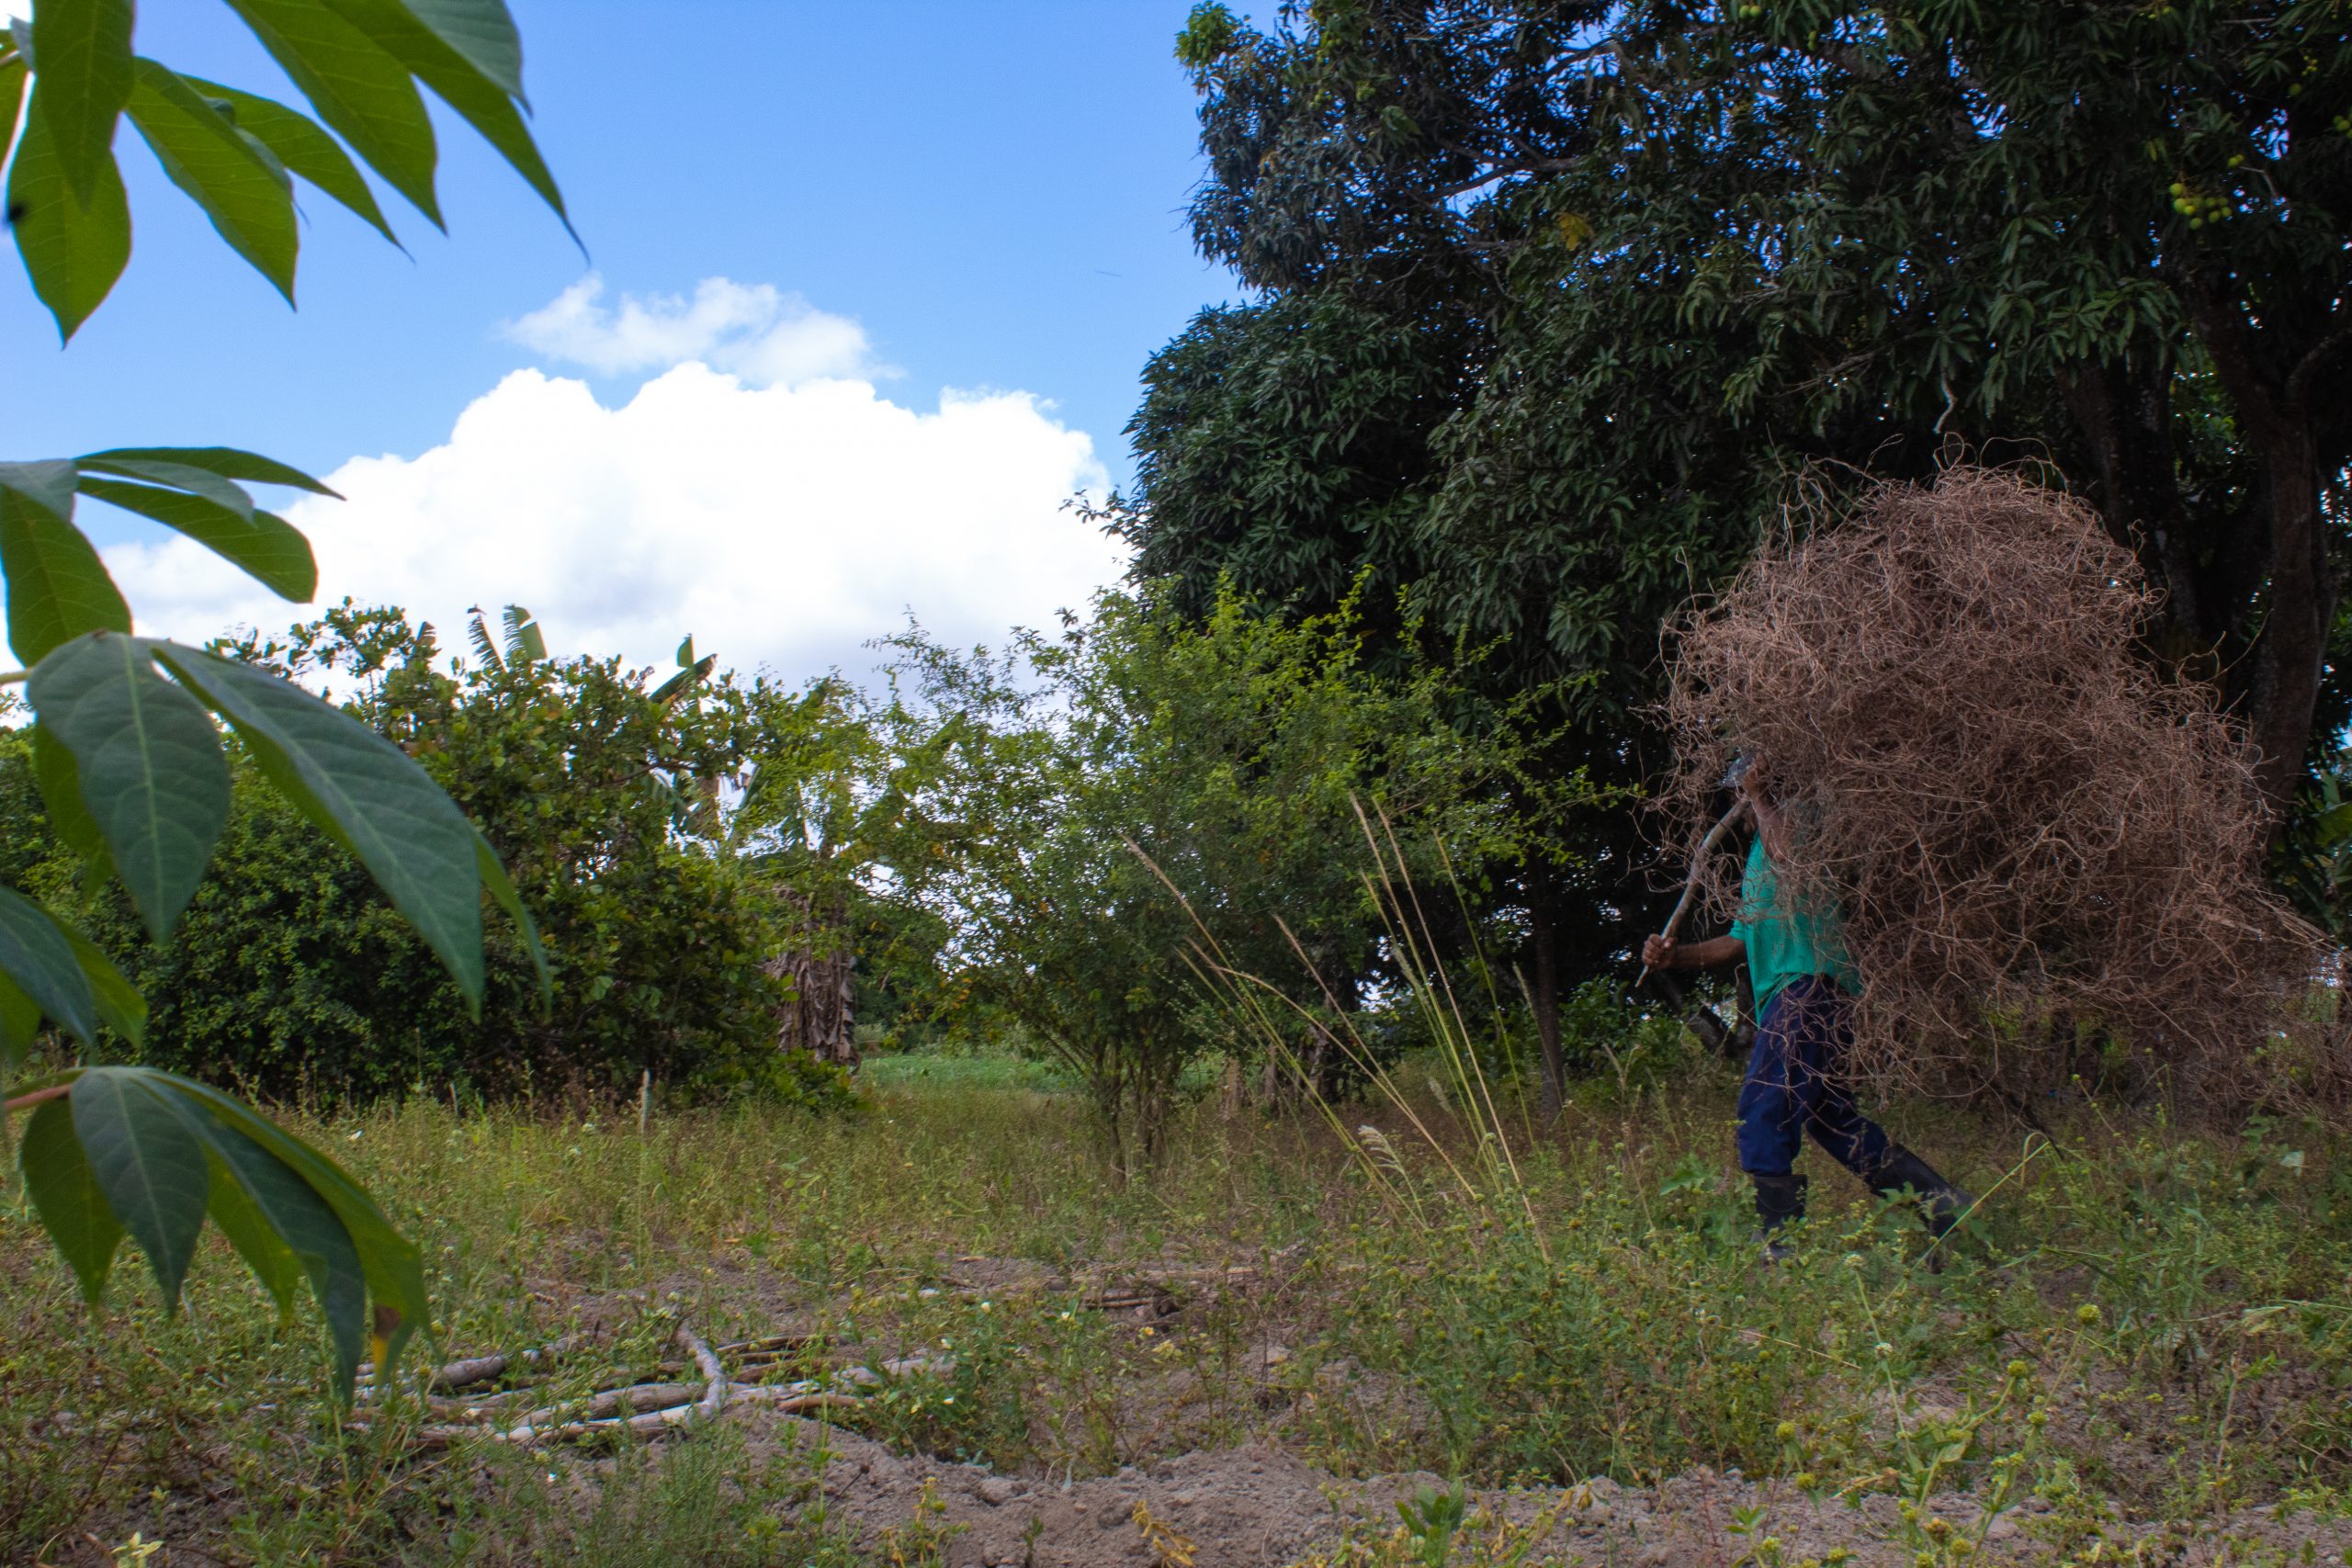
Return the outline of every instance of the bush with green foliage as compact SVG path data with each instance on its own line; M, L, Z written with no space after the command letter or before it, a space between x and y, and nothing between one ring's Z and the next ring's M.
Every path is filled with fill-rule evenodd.
M1200 623L1176 617L1163 596L1110 594L1057 638L1024 632L1006 655L958 654L913 634L898 641L899 696L879 718L899 756L924 755L901 848L888 868L901 896L939 915L955 933L947 953L978 1000L999 1009L1089 1083L1118 1162L1158 1157L1184 1067L1205 1052L1274 1053L1276 1075L1328 1092L1347 1081L1357 1032L1350 1021L1396 980L1396 955L1376 886L1375 835L1434 905L1453 904L1448 856L1474 871L1520 852L1510 816L1494 805L1495 784L1524 759L1503 745L1473 743L1453 716L1469 698L1453 673L1428 666L1394 680L1370 668L1355 603L1296 622L1253 613L1229 594ZM1254 1016L1232 1016L1238 996Z
M612 660L546 658L536 626L518 615L505 649L478 642L476 657L437 668L435 634L395 611L345 606L276 640L247 639L237 651L247 661L345 688L346 708L417 756L498 849L537 915L554 993L544 1008L520 938L493 931L486 945L487 985L480 1021L355 861L266 789L241 759L230 819L209 875L168 943L144 942L130 902L110 886L84 905L89 932L129 958L131 973L156 1000L143 1059L269 1095L362 1100L412 1088L495 1096L530 1089L634 1090L642 1074L695 1093L756 1091L793 1102L827 1102L842 1093L837 1075L773 1049L781 986L760 967L782 939L778 905L742 866L711 850L717 808L697 784L741 766L761 695L693 660L665 682Z

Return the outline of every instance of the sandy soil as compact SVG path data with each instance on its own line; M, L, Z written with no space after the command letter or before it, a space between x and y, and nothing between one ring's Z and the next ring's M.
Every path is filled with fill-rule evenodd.
M1396 1526L1396 1502L1441 1483L1425 1472L1344 1482L1269 1444L1192 1454L1109 1476L1062 1483L898 1454L878 1443L804 1419L750 1409L729 1418L745 1422L755 1448L831 1450L822 1479L831 1517L873 1536L907 1525L927 1493L944 1506L939 1523L963 1527L947 1550L951 1568L1145 1568L1189 1562L1196 1568L1283 1568L1340 1541L1349 1530L1382 1534ZM1474 1495L1473 1506L1518 1525L1547 1522L1536 1561L1561 1563L1732 1566L1770 1536L1788 1563L1845 1547L1856 1564L1910 1564L1892 1498L1818 1505L1792 1489L1702 1471L1640 1491L1600 1480L1575 1488ZM2187 1564L2352 1561L2352 1522L2247 1510L2211 1521L2190 1533L2165 1532L2119 1520L2104 1524L2109 1553L2138 1548L2140 1562ZM1986 1526L1980 1562L2041 1563L2061 1556L2059 1522L2031 1500ZM1977 1505L1959 1496L1939 1498L1932 1514L1973 1535ZM1766 1512L1744 1535L1734 1527L1759 1504Z

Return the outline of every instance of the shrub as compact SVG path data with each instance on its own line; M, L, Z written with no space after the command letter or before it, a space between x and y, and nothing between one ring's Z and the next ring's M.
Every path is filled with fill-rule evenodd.
M415 753L499 849L538 923L554 978L553 1002L542 1009L519 933L493 923L486 939L487 990L480 1021L353 858L264 788L249 759L239 759L231 822L186 919L164 947L150 943L119 886L84 895L77 911L93 936L120 953L154 1004L144 1053L150 1062L273 1093L361 1101L418 1085L497 1096L537 1088L632 1091L641 1072L699 1093L759 1092L794 1101L827 1102L843 1093L839 1074L775 1053L773 1018L785 991L760 965L777 942L775 909L758 885L694 830L716 811L701 784L739 761L746 704L731 682L694 692L700 675L657 695L649 671L623 670L617 660L549 660L517 648L437 671L432 628L412 626L398 611L357 611L347 604L279 643L250 639L232 652L317 681L353 681L346 705ZM62 889L72 874L53 852L40 874ZM0 781L0 807L15 817L23 793Z

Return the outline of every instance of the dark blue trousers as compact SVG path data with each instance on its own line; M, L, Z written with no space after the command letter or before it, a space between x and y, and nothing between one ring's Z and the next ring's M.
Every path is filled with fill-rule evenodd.
M1883 1130L1860 1113L1840 1066L1851 1043L1851 998L1828 976L1814 976L1792 981L1770 999L1759 1019L1753 1052L1738 1100L1737 1150L1742 1169L1752 1175L1788 1175L1807 1132L1838 1163L1871 1182L1885 1166L1894 1146Z

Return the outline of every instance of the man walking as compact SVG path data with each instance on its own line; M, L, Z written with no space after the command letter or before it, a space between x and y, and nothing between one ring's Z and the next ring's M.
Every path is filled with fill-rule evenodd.
M1751 1179L1769 1258L1787 1253L1771 1233L1804 1213L1806 1179L1792 1168L1806 1134L1881 1196L1916 1193L1928 1228L1940 1238L1974 1201L1860 1112L1842 1069L1851 1044L1852 998L1860 990L1833 915L1792 908L1780 898L1774 863L1785 859L1787 823L1770 795L1761 767L1743 756L1723 782L1742 791L1757 830L1744 874L1739 916L1726 936L1687 944L1663 934L1647 937L1643 960L1652 969L1706 968L1747 963L1758 1008L1758 1032L1738 1101L1737 1149L1742 1168Z

